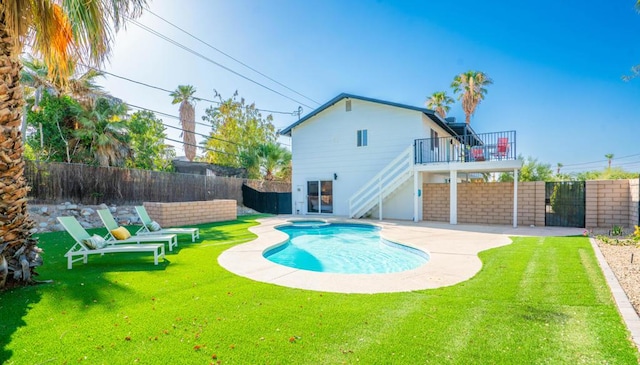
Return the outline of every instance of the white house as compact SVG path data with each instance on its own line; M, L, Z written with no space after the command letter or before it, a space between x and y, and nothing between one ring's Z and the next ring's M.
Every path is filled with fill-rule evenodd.
M292 137L292 197L294 214L326 214L359 218L365 216L384 218L421 220L422 200L421 187L423 182L451 182L451 224L457 223L456 200L456 187L459 182L467 179L470 173L504 171L518 171L523 162L515 159L515 131L484 134L477 134L466 124L440 118L433 110L343 93L339 95L283 130L281 134Z

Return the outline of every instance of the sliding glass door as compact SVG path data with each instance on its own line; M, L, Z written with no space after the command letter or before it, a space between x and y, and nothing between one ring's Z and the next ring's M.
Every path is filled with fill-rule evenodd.
M307 181L307 192L308 196L307 203L307 213L333 213L333 205L332 180L326 181Z

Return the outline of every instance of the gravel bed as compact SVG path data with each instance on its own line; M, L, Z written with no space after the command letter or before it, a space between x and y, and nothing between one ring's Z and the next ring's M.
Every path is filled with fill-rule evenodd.
M609 266L616 276L619 282L637 313L640 314L640 247L634 244L624 245L616 245L604 243L596 239L598 245Z

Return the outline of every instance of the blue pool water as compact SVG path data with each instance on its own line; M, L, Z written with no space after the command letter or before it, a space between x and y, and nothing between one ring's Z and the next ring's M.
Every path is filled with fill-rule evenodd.
M263 256L274 263L305 270L324 272L354 274L386 273L399 272L413 269L428 263L429 257L425 252L384 240L379 236L379 228L374 226L357 224L340 224L332 223L312 224L308 222L294 222L294 224L276 228L290 235L290 239L284 244L266 251Z

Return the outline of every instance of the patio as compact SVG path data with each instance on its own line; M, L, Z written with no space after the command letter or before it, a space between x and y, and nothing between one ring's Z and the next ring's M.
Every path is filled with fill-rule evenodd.
M388 220L381 221L360 219L356 222L368 222L382 227L381 236L391 241L400 243L420 249L429 253L430 257L429 263L417 269L399 273L362 275L321 273L295 269L276 264L262 257L264 251L286 240L289 236L273 228L286 222L294 216L275 216L257 220L262 224L249 229L259 237L248 243L236 246L222 253L218 259L219 264L231 272L258 281L295 288L342 293L366 293L401 292L450 286L472 278L483 267L477 253L485 250L510 244L509 236L555 236L582 235L583 229L577 228L549 227L534 228L522 227L463 225L450 225L446 223L398 221ZM327 218L329 222L346 220L337 218Z

